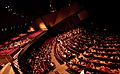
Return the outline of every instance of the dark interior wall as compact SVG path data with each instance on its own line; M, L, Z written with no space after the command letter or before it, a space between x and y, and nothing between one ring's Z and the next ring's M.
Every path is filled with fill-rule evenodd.
M53 25L53 29L58 31L59 33L63 33L63 32L71 30L80 26L82 26L79 18L77 15L78 14L75 14L65 19L59 23L54 26Z
M45 16L43 16L43 19L47 25L50 25L52 27L59 23L68 17L69 17L74 14L81 9L77 3L73 3L70 7L66 7L62 8L58 11L53 13L51 13Z
M24 22L29 21L27 19L23 18L19 17L21 16L16 16L12 14L12 13L7 11L7 9L0 7L0 27L10 27L16 25L26 23Z
M106 0L108 1L104 0L79 0L79 3L89 10L89 11L91 14L96 20L96 25L101 28L105 27L109 27L111 31L116 31L114 32L119 31L120 31L119 28L120 20L119 22L120 13L119 8L120 10L120 5L118 1L108 0L110 1Z

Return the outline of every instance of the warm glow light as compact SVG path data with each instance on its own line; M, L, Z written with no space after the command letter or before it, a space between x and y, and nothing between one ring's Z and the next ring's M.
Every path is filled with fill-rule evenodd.
M39 28L42 30L48 30L43 22L42 21L39 25Z
M35 21L36 27L40 29L41 30L45 31L48 30L45 24L41 19L42 18L37 18Z
M36 30L32 27L30 27L30 30L29 28L28 32L32 32Z
M19 34L20 37L22 37L28 34Z

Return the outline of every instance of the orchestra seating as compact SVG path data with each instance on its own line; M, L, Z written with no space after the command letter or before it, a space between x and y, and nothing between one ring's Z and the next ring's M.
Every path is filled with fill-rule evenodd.
M51 62L51 58L52 58L50 54L52 49L54 50L54 55L56 59L61 65L64 64L68 67L68 68L65 70L71 74L80 74L84 69L85 73L86 74L120 74L120 37L119 35L105 34L102 35L103 32L97 33L91 32L85 28L76 28L60 34L59 34L56 36L51 38L51 40L45 40L45 42L41 45L39 47L33 46L32 50L25 56L23 56L27 58L25 59L23 59L24 63L23 67L21 68L23 72L28 73L38 74L37 73L43 74L47 73L55 68L55 66L54 62Z
M74 58L81 53L85 52L83 51L87 49L90 44L91 43L92 43L88 36L86 36L88 35L84 33L87 31L78 28L77 29L69 31L70 32L66 32L60 35L56 36L55 43L56 41L55 52L55 56L57 60L59 60L60 63L63 64L65 60L67 62L69 60L73 58Z
M54 53L57 60L62 64L65 62L67 63L66 66L70 67L65 71L67 71L73 74L80 74L80 72L84 69L86 73L101 74L105 73L106 74L119 74L120 72L120 37L118 35L114 36L113 35L111 36L109 35L101 37L99 35L93 34L90 33L83 29L78 28L71 31L67 32L66 32L55 37L56 42L55 40L56 45L54 49L55 51L55 53Z
M48 43L52 41L49 40L47 40L41 45L38 46L40 47L36 46L38 47L34 46L32 47L34 48L30 49L29 53L25 54L27 55L22 56L26 58L21 60L21 61L25 62L20 65L21 67L21 71L22 69L23 73L28 74L45 74L54 69L55 67L54 63L52 62L51 61L51 56L50 55L52 47L51 48L52 44L53 43Z

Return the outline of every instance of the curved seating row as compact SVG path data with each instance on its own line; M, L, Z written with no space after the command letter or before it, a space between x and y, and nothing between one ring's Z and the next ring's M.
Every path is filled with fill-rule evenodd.
M45 74L54 69L55 67L54 63L52 62L51 61L51 56L50 55L52 47L51 46L53 45L47 42L44 42L42 46L39 46L39 49L37 45L37 47L35 46L31 49L28 55L24 56L25 57L27 58L22 60L23 62L24 60L24 66L21 66L21 68L23 72L23 73L32 74Z
M63 64L64 62L68 63L66 65L70 68L68 69L78 74L79 74L84 68L85 72L97 73L115 74L119 74L120 72L120 41L119 36L112 36L100 37L99 35L89 34L83 28L82 31L79 27L79 29L75 29L70 31L57 36L56 36L55 40L56 44L54 51L55 49L55 55L56 59L60 60Z

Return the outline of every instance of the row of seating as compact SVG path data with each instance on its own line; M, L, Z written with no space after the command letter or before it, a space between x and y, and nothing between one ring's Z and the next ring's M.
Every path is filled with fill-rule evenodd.
M87 72L90 73L107 73L105 74L109 73L118 74L120 73L120 55L120 42L119 36L108 36L104 38L105 37L100 37L100 36L96 34L97 35L91 34L87 34L90 33L82 29L83 31L80 30L80 27L79 29L75 29L72 31L66 32L60 35L56 36L55 41L56 39L55 54L56 59L57 59L63 63L65 62L68 64L66 64L71 71L75 72L75 74L79 74L83 69ZM72 55L73 54L75 55Z
M10 40L3 42L5 43L0 44L0 48L4 48L6 46L10 45L10 44L20 40L21 39L26 38L27 34L19 34L18 36L14 37L13 36Z
M97 34L91 33L83 28L77 28L72 30L71 30L62 34L57 34L59 35L55 37L50 40L49 39L40 46L40 48L39 48L35 46L34 47L31 51L29 55L23 57L27 57L27 59L24 59L25 63L24 63L26 67L24 69L26 73L43 74L48 73L52 68L52 71L55 67L54 63L51 62L51 58L50 54L53 46L54 48L54 55L60 64L62 64L65 62L66 62L66 66L68 66L68 69L65 71L74 72L73 74L79 74L84 70L86 74L119 74L120 72L120 49L119 51L120 47L119 48L120 42L119 36L104 36L102 37Z
M23 48L28 44L31 43L33 39L30 38L31 35L36 35L34 37L38 36L39 34L38 33L44 32L40 30L40 31L35 32L30 34L20 34L17 36L10 39L11 40L6 42L8 43L2 45L2 47L0 47L0 58L4 58L5 59L8 55L12 57L19 51L24 49ZM5 61L3 60L1 61L0 62L1 64L0 65L3 66L10 61L6 60Z
M75 68L74 66L70 67L71 69L78 68L78 70L74 69L77 71L79 71L79 67L81 71L81 68L85 69L83 68L85 68L91 72L94 73L104 73L108 74L106 73L115 74L119 74L120 72L120 58L118 54L120 53L119 49L118 48L116 49L115 47L111 49L108 45L108 48L104 48L104 46L100 46L100 49L99 46L94 46L94 47L87 49L89 50L84 51L84 53L78 57L74 59L72 59L69 63L73 65L74 63L76 66ZM110 50L110 51L106 51L106 50ZM117 45L119 43L118 41ZM112 49L114 51L111 51ZM106 41L108 40L103 40ZM110 40L113 41L115 40ZM103 42L102 40L101 42ZM113 42L112 44L114 44ZM101 50L102 49L104 50Z
M28 56L23 56L27 58L22 60L24 60L24 67L23 65L24 69L23 72L26 73L31 74L29 73L36 74L45 74L54 69L55 67L54 63L52 62L51 61L51 56L50 55L52 47L51 48L52 44L51 46L52 43L47 44L49 43L48 42L44 42L43 45L42 45L38 48L39 47L34 47L30 50L29 55L30 56L26 55Z
M21 39L10 44L9 44L6 46L2 48L0 48L0 53L1 53L7 50L12 50L18 47L22 47L23 46L32 40L28 38L24 38L22 39Z
M57 41L53 41L57 44L55 46L55 50L54 54L56 58L60 63L61 64L63 64L66 60L66 62L72 58L74 58L76 54L79 54L78 50L82 52L82 50L85 50L80 48L83 48L81 47L80 47L79 43L78 43L71 39L76 39L76 37L80 37L78 35L80 34L81 35L82 30L78 28L76 30L72 30L68 32L63 33L65 34L59 35L54 39ZM74 43L76 44L73 44Z
M69 62L72 58L74 58L79 55L79 54L84 52L84 51L88 49L89 45L93 42L89 39L91 38L89 37L84 29L76 28L78 29L75 29L72 31L67 32L56 37L56 41L55 52L55 56L58 61L62 64L65 62Z

